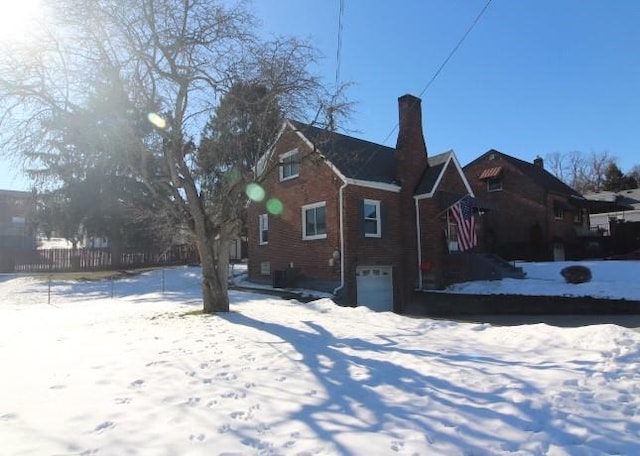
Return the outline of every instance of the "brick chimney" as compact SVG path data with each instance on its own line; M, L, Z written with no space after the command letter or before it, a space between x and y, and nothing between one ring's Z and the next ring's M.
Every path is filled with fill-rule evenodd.
M399 129L395 155L396 161L396 177L401 184L403 188L413 190L424 171L428 167L427 156L427 151L424 139L422 125L421 102L420 98L407 94L398 98L399 116Z
M539 156L538 156L533 160L533 164L539 167L544 169L544 159Z

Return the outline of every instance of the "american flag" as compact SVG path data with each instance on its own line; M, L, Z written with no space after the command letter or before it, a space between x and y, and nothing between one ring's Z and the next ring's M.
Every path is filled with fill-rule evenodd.
M473 213L472 199L470 195L466 195L450 208L451 214L458 226L458 243L460 250L464 251L473 248L477 243L477 237L475 229L475 220Z

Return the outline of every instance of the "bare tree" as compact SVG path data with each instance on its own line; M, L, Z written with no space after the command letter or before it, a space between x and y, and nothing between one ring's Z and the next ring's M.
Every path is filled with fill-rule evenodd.
M640 165L634 165L631 169L627 174L630 178L634 179L637 185L640 186Z
M611 164L615 164L615 158L608 151L596 152L585 154L579 151L572 151L565 153L556 152L546 155L545 158L549 164L549 169L555 176L580 193L584 193L598 191L602 190L603 183L605 182L607 169Z
M255 20L242 5L231 6L212 0L62 0L50 3L49 20L35 46L18 45L0 57L0 125L6 150L27 154L40 182L78 179L98 161L142 182L153 199L162 204L170 217L181 221L193 235L201 258L203 309L206 313L228 311L227 275L229 243L240 227L240 206L244 205L246 184L260 181L255 172L257 159L276 137L273 128L261 138L261 143L235 160L231 153L215 170L201 168L199 134L224 95L240 81L265 87L276 104L279 116L295 117L321 123L324 113L336 113L331 107L332 98L308 68L317 56L309 45L291 38L262 43L254 34ZM210 185L203 185L212 171L229 185L216 187L217 197L212 196Z
M559 179L564 182L566 182L566 176L565 178L567 164L564 155L557 151L552 153L545 155L545 164L552 174L553 174Z

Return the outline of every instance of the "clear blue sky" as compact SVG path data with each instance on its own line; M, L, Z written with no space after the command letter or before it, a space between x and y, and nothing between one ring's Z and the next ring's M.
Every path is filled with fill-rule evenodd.
M552 152L582 151L586 153L608 151L618 158L618 163L624 172L640 162L640 0L493 0L486 12L438 77L422 96L425 137L429 154L437 154L453 148L463 165L492 148L528 161ZM382 144L397 123L397 97L406 93L419 95L484 6L487 0L344 0L341 71L341 81L354 83L347 96L356 103L354 113L345 126L353 136ZM317 70L332 84L335 76L339 0L256 0L249 6L260 19L265 34L297 36L308 39L325 55ZM0 188L27 189L26 180L12 178L19 170L5 166L0 173ZM385 142L395 146L396 131Z

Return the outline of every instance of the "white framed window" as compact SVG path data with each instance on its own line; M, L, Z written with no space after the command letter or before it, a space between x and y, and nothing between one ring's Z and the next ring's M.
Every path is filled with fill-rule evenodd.
M303 240L325 239L327 237L326 230L326 201L307 205L302 207L302 236Z
M364 233L365 237L374 237L378 238L381 237L381 224L380 201L365 199L363 202L363 215Z
M19 217L15 216L13 217L12 218L12 224L18 226L24 226L26 225L26 221L25 217Z
M279 175L280 181L283 181L295 178L299 176L299 153L297 149L292 150L279 156Z
M268 214L259 214L259 244L264 245L268 244Z
M270 275L271 273L271 271L270 262L266 261L260 263L260 274L263 275Z
M501 191L502 189L502 180L499 178L491 178L487 179L487 191L490 192Z

